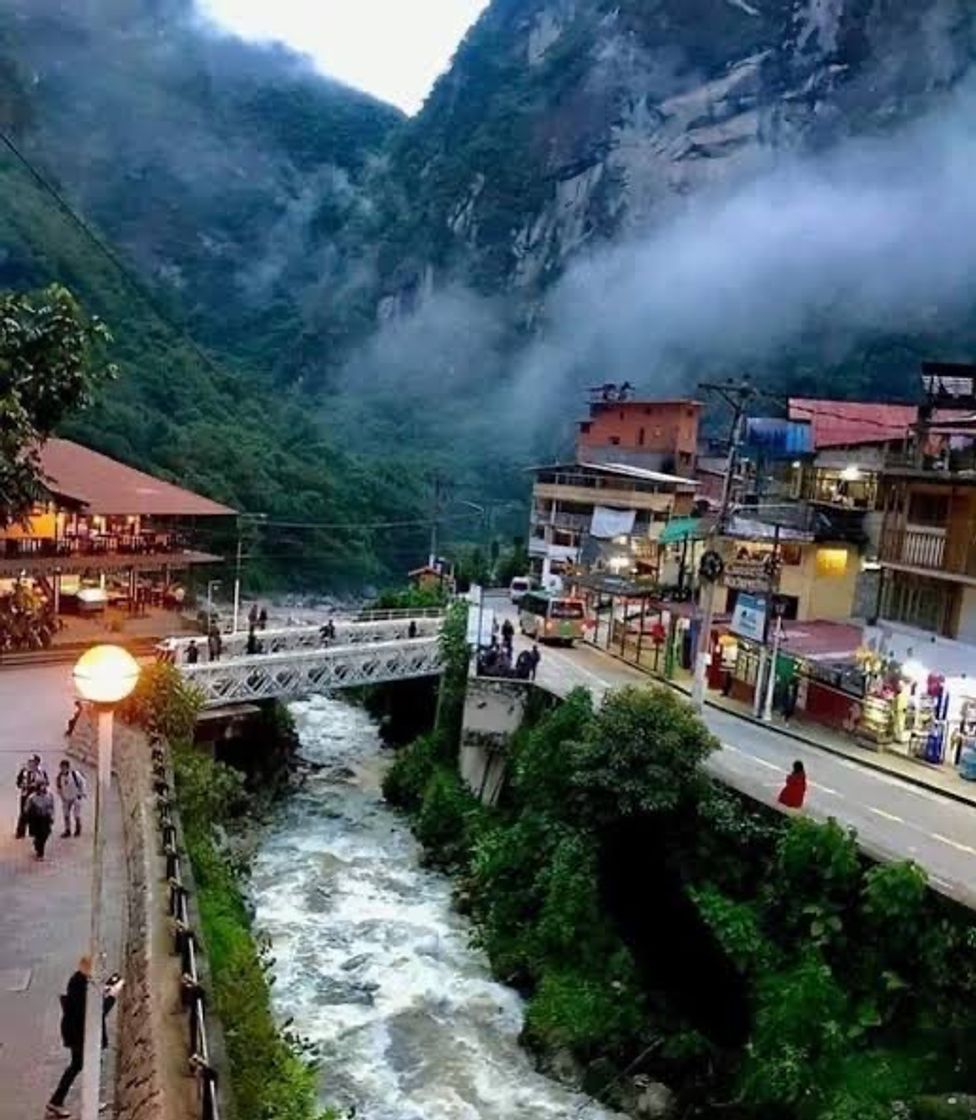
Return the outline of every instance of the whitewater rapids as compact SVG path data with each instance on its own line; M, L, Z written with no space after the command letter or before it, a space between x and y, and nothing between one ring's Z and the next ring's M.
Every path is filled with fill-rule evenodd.
M307 760L325 765L279 807L258 849L251 886L258 928L272 937L276 981L272 991L275 1012L321 1049L321 1103L366 1120L609 1120L614 1114L537 1073L517 1041L524 1010L518 994L491 979L486 958L470 945L470 924L452 910L449 878L419 866L419 848L404 822L381 801L380 780L387 761L375 724L363 710L325 697L291 705Z

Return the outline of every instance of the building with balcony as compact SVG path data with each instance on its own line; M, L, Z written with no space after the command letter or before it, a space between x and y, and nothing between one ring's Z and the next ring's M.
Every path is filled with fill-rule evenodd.
M682 476L692 476L695 467L701 404L691 399L659 400L630 400L626 390L620 391L614 386L606 386L591 391L588 417L578 423L576 458L584 462L611 462Z
M531 468L534 475L528 547L534 570L544 582L574 566L605 567L617 571L656 576L658 565L657 537L672 518L688 516L692 512L697 484L692 479L621 463L579 461Z
M199 564L215 563L221 559L198 540L208 537L218 523L236 515L233 509L127 466L69 440L51 438L39 451L46 492L23 522L0 528L0 595L10 592L12 581L31 579L52 602L55 610L87 603L97 607L111 601L130 603L142 601L162 603L177 574Z
M878 608L878 617L948 637L976 643L976 470L965 472L946 472L896 464L886 467L882 476L880 502L884 517L880 550L881 580Z

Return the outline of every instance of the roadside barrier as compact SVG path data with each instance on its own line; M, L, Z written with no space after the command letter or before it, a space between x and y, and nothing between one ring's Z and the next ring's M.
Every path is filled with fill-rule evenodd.
M171 775L167 767L166 754L159 736L151 736L153 779L162 849L165 860L165 876L169 887L168 912L173 924L174 938L174 954L179 955L181 964L180 1001L188 1016L189 1038L189 1068L197 1083L200 1120L220 1120L217 1087L217 1073L211 1064L206 1022L206 995L198 972L196 938L188 910L188 892L183 879L178 828L173 816L173 791Z

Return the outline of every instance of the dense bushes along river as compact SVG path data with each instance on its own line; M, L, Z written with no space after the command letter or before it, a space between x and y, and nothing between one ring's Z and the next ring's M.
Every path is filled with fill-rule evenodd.
M451 674L438 728L401 753L383 785L387 798L407 811L430 859L456 874L458 901L471 915L496 974L529 996L523 1040L544 1060L566 1069L571 1053L588 1089L619 1107L619 1089L638 1071L677 1089L681 1114L836 1120L888 1120L893 1114L928 1116L944 1107L924 1095L976 1088L976 926L970 913L929 892L923 872L911 864L875 866L859 855L853 835L837 824L785 819L716 785L701 765L717 744L685 704L663 689L631 689L611 694L597 712L583 691L523 729L512 746L508 787L497 811L480 807L457 779L456 702Z

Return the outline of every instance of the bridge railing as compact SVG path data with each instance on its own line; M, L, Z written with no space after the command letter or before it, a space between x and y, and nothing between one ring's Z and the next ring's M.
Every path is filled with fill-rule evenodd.
M171 774L167 770L164 750L158 740L153 745L152 758L158 817L169 888L168 912L174 928L174 951L181 957L180 1001L188 1016L189 1038L189 1067L196 1080L199 1120L220 1120L216 1070L212 1066L205 1011L204 989L199 971L195 937L188 907L188 894L183 878L182 863L179 850L180 840L173 814Z
M257 630L256 635L261 653L268 654L304 649L318 649L333 645L347 645L365 642L385 641L409 638L411 622L415 637L427 637L439 633L442 623L442 615L420 616L409 612L403 616L393 619L344 619L333 622L335 638L328 638L324 624ZM195 641L201 659L206 659L208 654L205 636L168 637L156 647L157 659L173 661L178 664L185 662L190 643ZM246 655L249 636L245 631L222 635L221 660Z
M329 692L345 688L438 675L441 670L440 637L435 634L430 636L382 642L371 642L225 659L219 661L180 665L181 674L202 694L204 707L276 699L295 699L312 694Z

